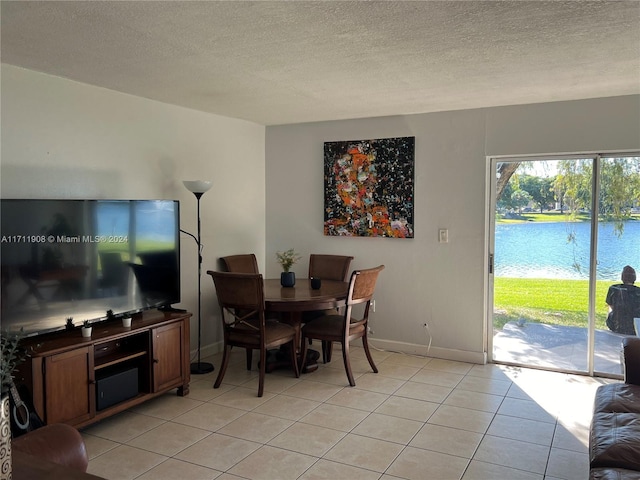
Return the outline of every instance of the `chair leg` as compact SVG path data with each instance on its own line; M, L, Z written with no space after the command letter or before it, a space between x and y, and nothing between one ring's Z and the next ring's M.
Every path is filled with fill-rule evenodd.
M249 348L247 348L246 351L246 360L247 370L249 370L250 372L252 365L252 354L253 350Z
M374 362L370 352L367 335L365 334L362 338L363 345L367 359L374 373L378 373L378 371L377 367Z
M352 373L349 356L349 341L344 342L343 340L342 344L343 360L346 372L349 382L350 386L356 386L356 384Z
M262 397L264 390L264 384L266 369L266 349L263 344L263 346L260 350L259 378L258 397Z
M308 343L305 338L304 334L303 334L301 343L302 347L300 354L299 365L299 369L300 373L305 371L306 362L306 358L308 347ZM310 336L308 340L312 340ZM294 348L295 350L295 345Z
M331 362L332 356L333 346L333 342L329 341L326 341L326 348L325 346L326 356L326 361L325 363ZM325 341L323 341L323 346L325 342Z
M324 340L321 341L323 363L327 363L331 361L332 343L332 342Z
M222 362L220 366L218 375L214 384L214 388L219 388L226 371L228 365L230 354L230 347L226 346L225 345L224 349Z
M292 340L289 348L291 355L291 362L293 366L294 372L296 378L299 378L300 374L300 368L298 364L297 352L296 351L295 340Z

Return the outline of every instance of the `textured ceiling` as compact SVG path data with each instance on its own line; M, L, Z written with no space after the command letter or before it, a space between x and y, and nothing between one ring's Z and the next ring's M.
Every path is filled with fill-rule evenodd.
M382 1L254 1L199 2L173 1L1 1L1 48L2 62L130 94L267 125L380 116L610 96L640 93L640 1Z

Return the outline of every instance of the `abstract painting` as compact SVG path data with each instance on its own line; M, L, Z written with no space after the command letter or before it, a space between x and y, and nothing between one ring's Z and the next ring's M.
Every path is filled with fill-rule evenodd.
M324 235L329 236L347 236L413 238L414 205L415 136L382 139L347 141L324 142Z

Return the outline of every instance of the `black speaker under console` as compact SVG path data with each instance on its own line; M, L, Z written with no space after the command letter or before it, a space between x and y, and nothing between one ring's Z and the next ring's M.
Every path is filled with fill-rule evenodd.
M96 385L96 408L98 411L106 408L128 399L134 397L139 393L138 380L138 368L133 368L109 375L97 380Z

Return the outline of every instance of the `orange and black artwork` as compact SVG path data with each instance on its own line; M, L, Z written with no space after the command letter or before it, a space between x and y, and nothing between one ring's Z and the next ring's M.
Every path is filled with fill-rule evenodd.
M328 236L357 236L374 237L413 238L414 199L415 137L400 137L383 139L329 142L324 142L324 234Z

